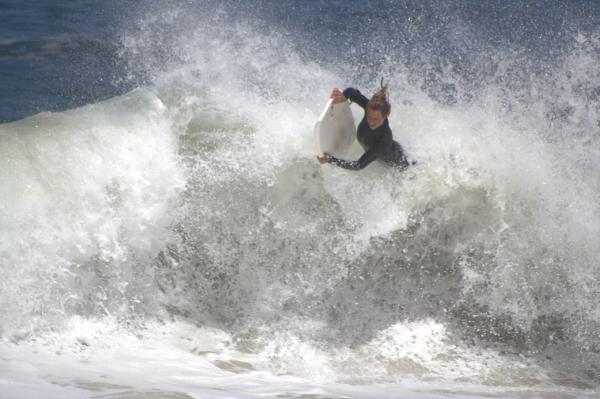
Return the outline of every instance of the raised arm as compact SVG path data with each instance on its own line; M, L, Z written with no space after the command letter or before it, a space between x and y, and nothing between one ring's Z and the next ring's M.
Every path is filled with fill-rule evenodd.
M366 106L369 100L365 96L361 94L359 90L352 88L346 88L342 93L338 88L334 88L330 96L333 100L333 103L340 103L345 101L348 99L352 102L356 103L364 109L366 109Z
M364 109L366 109L367 104L369 100L358 90L350 87L351 88L346 88L343 92L344 97L357 104L363 108Z

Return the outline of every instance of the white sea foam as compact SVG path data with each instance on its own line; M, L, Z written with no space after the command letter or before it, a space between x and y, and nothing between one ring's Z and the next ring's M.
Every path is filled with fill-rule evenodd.
M416 164L403 173L375 164L358 173L316 163L311 128L332 87L358 83L366 94L378 86L371 81L347 82L345 73L353 67L320 65L303 58L286 39L275 33L259 34L245 22L216 30L204 25L175 34L167 47L174 61L162 66L153 82L126 95L63 113L46 113L0 127L1 262L0 305L2 393L10 397L129 397L133 396L252 397L350 397L529 396L572 395L580 398L597 394L597 332L600 325L596 286L600 278L598 264L597 139L591 129L599 111L584 100L585 80L595 76L592 36L552 71L556 86L531 80L522 82L521 92L507 90L508 71L520 61L507 56L474 100L443 104L406 68L389 61L393 113L389 119L396 138ZM139 61L152 55L159 17L145 20L136 36L125 35L125 55ZM567 117L553 116L567 104L573 112ZM451 70L438 77L457 82ZM180 18L176 11L169 11L168 20ZM362 151L356 146L349 157L358 157ZM558 100L559 87L568 88Z

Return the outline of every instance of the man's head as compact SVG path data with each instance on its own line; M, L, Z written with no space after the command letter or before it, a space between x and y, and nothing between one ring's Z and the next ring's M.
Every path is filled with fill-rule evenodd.
M372 97L367 104L366 111L367 109L367 120L368 124L371 129L375 129L381 126L389 115L391 111L391 106L389 102L387 97L388 85L386 84L376 93Z
M367 122L369 126L370 129L374 130L381 126L382 126L385 121L386 118L381 110L375 109L367 108Z

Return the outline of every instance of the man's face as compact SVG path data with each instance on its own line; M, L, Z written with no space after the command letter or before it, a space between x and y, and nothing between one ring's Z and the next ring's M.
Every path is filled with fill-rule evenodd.
M384 123L385 119L385 118L380 110L367 109L367 122L369 126L369 128L373 130L378 128L379 127Z

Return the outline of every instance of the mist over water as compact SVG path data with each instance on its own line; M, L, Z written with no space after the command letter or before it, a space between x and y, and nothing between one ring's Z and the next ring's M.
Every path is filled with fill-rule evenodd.
M561 4L502 2L486 8L473 3L332 3L180 4L149 2L127 12L137 17L119 28L119 47L130 78L141 86L127 94L64 112L45 113L0 126L1 259L0 332L6 343L47 342L48 346L104 353L106 331L166 342L160 335L186 337L179 346L224 370L247 373L253 370L300 377L323 383L371 384L413 381L559 392L580 396L596 390L600 377L600 295L599 122L599 10L593 3ZM377 89L382 75L391 87L391 130L416 165L403 173L375 164L357 173L316 162L312 128L333 87L355 86L368 95ZM361 151L356 144L348 157L359 158Z

